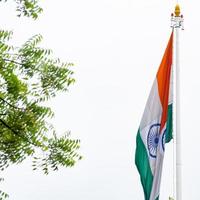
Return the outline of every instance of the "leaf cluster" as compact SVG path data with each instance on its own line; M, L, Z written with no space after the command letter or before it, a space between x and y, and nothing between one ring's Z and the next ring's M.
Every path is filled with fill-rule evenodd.
M80 141L71 139L68 133L60 137L55 136L57 135L53 125L48 123L47 119L53 118L54 114L50 107L44 106L48 100L56 96L57 93L67 91L69 86L75 81L73 77L73 72L70 68L74 65L71 63L64 63L57 59L52 58L52 50L41 48L39 45L42 39L42 35L37 35L28 40L20 47L9 46L9 42L12 36L12 32L6 31L0 31L0 169L3 170L11 164L16 163L20 163L29 156L33 156L33 169L41 168L47 175L50 169L57 170L59 166L70 167L74 165L76 161L81 159L81 156L76 152L79 148Z
M16 10L18 14L16 15L19 17L23 16L30 17L34 19L37 19L39 14L44 10L39 6L38 0L11 0L13 1L16 3ZM9 0L0 0L0 2L6 2L11 1Z

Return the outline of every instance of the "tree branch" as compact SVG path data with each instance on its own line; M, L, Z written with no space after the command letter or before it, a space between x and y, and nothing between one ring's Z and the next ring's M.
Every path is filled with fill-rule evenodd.
M0 120L0 121L4 126L10 130L16 135L22 137L17 133L19 132L17 132L11 128L8 124L1 119Z
M0 113L0 115L7 115L9 113L5 112L7 113Z
M23 108L20 108L13 105L1 97L0 96L0 100L7 104L11 107L19 110L23 110Z
M23 66L24 64L21 63L13 60L3 58L4 61L7 62L11 62L16 64L19 65Z
M0 120L0 121L6 128L10 130L17 136L28 142L30 144L34 146L39 146L35 144L30 141L26 138L21 135L11 127L4 121L1 119Z

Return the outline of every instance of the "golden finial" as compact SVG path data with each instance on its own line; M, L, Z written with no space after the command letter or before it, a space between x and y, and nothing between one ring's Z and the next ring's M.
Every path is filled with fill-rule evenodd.
M175 7L175 16L178 17L180 16L180 6L177 4Z

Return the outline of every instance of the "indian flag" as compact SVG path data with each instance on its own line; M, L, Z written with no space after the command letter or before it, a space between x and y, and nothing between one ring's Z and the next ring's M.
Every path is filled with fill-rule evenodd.
M165 143L170 141L172 138L172 92L173 88L172 83L172 52L173 36L173 32L172 32L166 49L159 68L155 79L148 99L146 105L137 135L136 142L136 147L135 162L140 175L140 177L144 192L145 200L159 200L159 194L161 178L162 169L165 147Z

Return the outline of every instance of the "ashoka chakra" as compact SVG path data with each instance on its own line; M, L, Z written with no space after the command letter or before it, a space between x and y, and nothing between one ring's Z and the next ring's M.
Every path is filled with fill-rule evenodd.
M157 147L159 142L159 138L160 124L155 124L151 125L151 126L148 133L147 139L147 143L149 154L151 157L156 158L157 151Z

